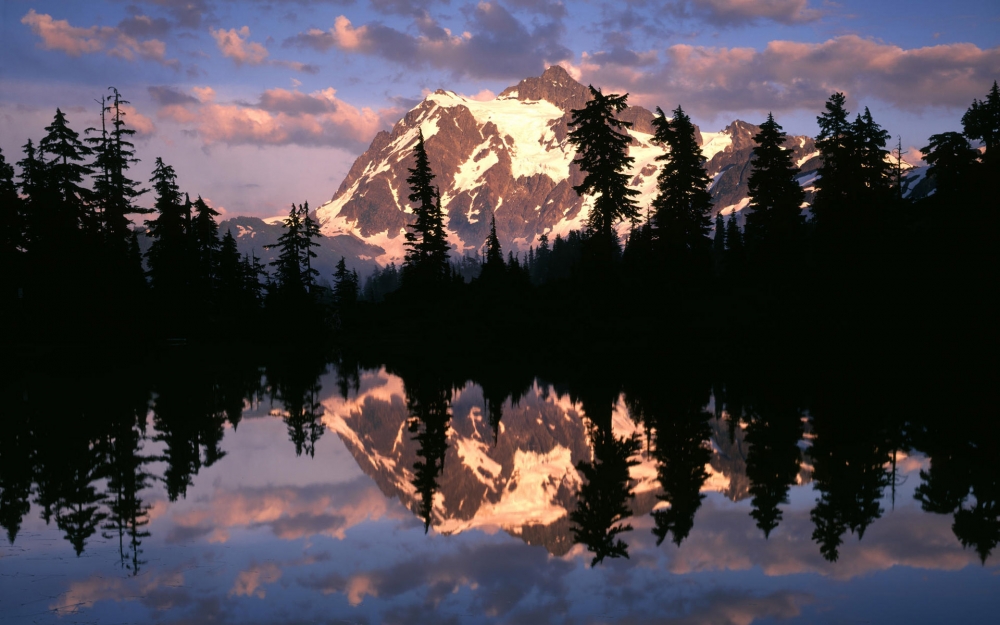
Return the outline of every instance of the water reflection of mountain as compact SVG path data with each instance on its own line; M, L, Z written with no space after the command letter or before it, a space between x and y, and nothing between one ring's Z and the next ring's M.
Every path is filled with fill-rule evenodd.
M472 529L502 529L532 544L542 544L554 555L564 555L573 545L569 513L575 508L582 478L576 464L593 459L588 423L582 404L536 380L522 398L504 403L495 443L481 387L471 383L453 392L444 461L433 502L430 523L437 532L449 534ZM366 474L372 477L386 496L398 498L415 514L421 514L421 496L414 484L414 466L418 461L419 443L407 428L411 418L403 379L382 370L362 372L357 392L324 399L325 424L338 434ZM711 439L703 445L710 448L703 491L718 491L736 502L750 496L747 468L747 444L744 426L731 427L726 415L710 419ZM635 419L621 396L612 413L612 431L617 438L637 436L641 447L629 472L635 497L631 502L632 516L648 515L659 503L656 495L662 495L648 431ZM798 478L799 484L810 480L806 470Z

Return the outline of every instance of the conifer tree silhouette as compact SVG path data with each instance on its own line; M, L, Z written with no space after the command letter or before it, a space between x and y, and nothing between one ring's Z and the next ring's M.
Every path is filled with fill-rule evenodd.
M351 306L357 301L359 293L359 287L357 273L347 270L345 258L343 255L338 262L334 276L334 300L338 307L342 309Z
M21 288L23 297L23 268L21 263L26 243L25 237L24 210L22 201L18 194L14 179L14 168L7 163L0 149L0 265L6 268L0 280L0 310L6 311L11 309L11 302L18 298L17 289Z
M481 272L481 279L488 281L494 281L499 279L504 275L506 266L504 261L500 243L497 236L496 231L495 216L491 214L491 223L490 232L484 244L485 251L484 255L485 259Z
M149 191L139 187L139 183L129 178L127 173L131 166L139 162L130 139L137 131L127 127L125 120L126 112L124 107L129 104L114 87L110 87L111 96L100 99L102 128L97 136L88 137L87 141L92 147L95 158L91 167L94 172L94 202L100 213L100 220L105 242L117 255L119 261L123 260L126 253L130 231L129 215L150 212L135 205L135 199ZM99 132L93 128L87 128L87 134ZM110 114L110 131L106 126Z
M195 214L192 220L191 231L191 245L193 253L193 262L198 295L204 304L212 299L216 290L220 264L221 242L218 235L218 226L215 219L220 213L207 205L200 195L193 204Z
M971 147L967 138L958 132L946 132L930 136L928 145L921 148L925 161L929 166L927 174L935 180L938 193L949 198L964 195L972 184L971 176L977 163L979 152Z
M280 250L277 258L269 264L275 268L278 290L286 297L298 298L305 293L305 278L303 274L302 255L302 229L301 210L292 203L288 216L283 222L284 231L276 244L266 245L265 250L276 246Z
M653 201L655 232L661 246L668 251L696 251L707 250L710 242L707 236L711 228L710 214L711 208L711 197L707 190L709 180L703 164L704 158L695 138L693 124L679 105L673 112L673 118L668 120L662 110L657 107L657 115L653 120L655 139L667 149L666 153L656 158L663 163L657 178L657 196Z
M964 133L970 140L983 142L985 149L982 161L995 173L1000 166L1000 121L1000 89L995 81L984 101L975 99L962 118Z
M415 167L408 169L409 175L407 182L411 189L407 199L413 204L414 223L408 225L409 230L405 233L405 244L407 248L403 268L404 278L419 283L429 283L442 282L449 271L448 260L449 246L446 239L438 189L432 185L434 177L430 167L423 136L421 130L414 151Z
M70 128L65 115L58 107L53 122L45 128L47 135L38 143L40 159L46 162L42 173L46 179L46 185L52 194L49 199L51 203L47 208L46 229L57 245L70 245L81 240L79 235L83 233L95 234L100 226L92 207L90 190L82 186L83 178L93 173L91 168L83 162L93 151L79 140L79 134Z
M806 194L795 179L798 169L792 162L792 151L785 148L786 134L770 112L767 119L760 127L760 132L754 136L755 145L753 149L752 172L748 179L749 212L746 218L746 243L751 253L757 252L772 261L783 253L787 254L790 244L799 238L804 219L801 209Z
M319 223L311 217L307 201L300 205L301 223L301 247L303 270L303 282L307 292L313 295L319 273L312 265L312 259L317 258L317 254L311 249L320 245L315 239L322 238Z
M156 197L155 203L156 217L146 222L152 242L146 253L149 270L149 276L154 296L164 305L175 311L184 309L189 298L187 290L191 255L190 249L189 226L190 221L181 202L181 195L176 182L175 170L158 157L155 162L155 166L151 180Z
M586 175L582 183L573 187L579 195L590 194L595 196L588 222L588 230L591 235L600 237L602 241L617 243L614 227L624 219L636 224L639 218L638 207L635 198L639 191L629 187L628 171L634 161L627 153L632 138L624 131L632 127L632 123L618 119L616 115L627 108L627 95L603 94L600 89L589 86L591 97L583 109L572 109L568 141L576 148L577 154L574 161Z

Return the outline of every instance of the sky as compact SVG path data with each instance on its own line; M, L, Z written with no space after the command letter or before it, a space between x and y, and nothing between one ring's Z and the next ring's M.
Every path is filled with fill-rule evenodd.
M333 196L350 167L379 130L388 129L428 93L441 88L483 100L557 63L583 83L630 96L628 102L669 111L681 105L704 130L718 131L736 118L759 124L770 110L790 134L817 134L815 118L832 92L844 91L851 111L867 108L916 161L930 134L959 129L962 113L1000 77L1000 4L995 0L909 1L753 0L495 0L475 2L460 0L0 0L0 147L8 162L18 161L27 138L40 139L58 106L78 133L99 123L99 99L114 85L130 103L128 122L137 132L135 178L147 180L156 156L175 167L181 189L205 198L226 216L284 214L292 202L317 206Z

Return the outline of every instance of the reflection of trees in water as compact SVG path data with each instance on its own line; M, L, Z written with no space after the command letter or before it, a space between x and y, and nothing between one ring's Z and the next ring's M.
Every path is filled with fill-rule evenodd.
M628 557L628 545L617 536L623 532L632 531L632 525L623 522L633 514L628 503L634 496L630 483L629 468L639 463L633 457L640 451L641 443L636 434L629 437L616 437L611 430L610 421L599 426L592 421L587 425L593 452L593 462L579 461L576 466L584 478L578 497L576 508L569 516L574 525L571 529L575 542L585 544L594 555L590 565L594 566L607 558Z
M815 527L812 537L819 544L821 553L827 560L834 561L838 559L844 533L848 531L862 539L867 528L884 513L880 500L886 487L890 484L890 477L886 467L895 449L885 412L870 402L865 402L858 392L857 401L817 401L812 408L812 424L816 436L809 453L814 463L813 480L820 497L810 514ZM840 392L845 396L857 392L857 388Z
M144 528L149 524L148 513L151 507L141 498L141 492L149 487L154 476L145 469L146 465L154 461L156 457L143 454L143 443L147 440L146 419L149 398L147 390L140 388L125 388L119 396L123 401L108 408L113 414L99 445L105 464L103 473L106 480L105 502L108 510L106 521L101 527L103 536L109 540L118 539L121 565L136 575L144 562L140 558L142 540L150 535Z
M984 563L1000 541L1000 463L995 421L988 410L976 410L965 413L963 421L967 427L957 428L952 410L943 410L917 437L925 444L931 458L929 469L920 471L921 484L917 488L914 495L925 511L942 514L954 514L953 532L964 547L974 549Z
M657 477L662 492L656 498L667 506L653 511L654 526L653 531L659 546L669 533L673 535L673 542L679 546L692 529L695 515L704 497L700 492L708 475L705 468L711 459L709 413L704 409L708 402L710 386L707 380L680 375L674 376L636 378L626 387L626 395L631 411L640 417L650 433L652 454L657 464Z
M288 429L289 437L295 447L296 455L300 456L304 453L310 457L315 456L315 445L324 432L325 427L321 421L324 411L319 398L321 387L319 379L327 370L326 360L318 355L311 355L294 354L273 360L264 368L267 381L266 390L272 399L283 404L286 413L283 417Z
M0 525L6 532L9 543L13 544L19 532L23 517L30 511L31 486L34 479L35 445L31 418L28 411L28 400L26 391L23 395L6 398L5 414L0 435Z
M750 515L767 538L782 520L781 504L787 504L789 489L795 483L800 470L802 455L799 444L804 432L801 413L791 388L770 384L755 384L745 398L740 385L728 384L725 394L728 417L734 428L740 421L746 425L745 440L749 446L746 469L750 481L751 509ZM738 400L729 406L730 395L739 396Z
M220 446L223 437L226 412L216 393L217 388L213 380L197 370L172 369L159 377L152 406L154 426L157 432L152 439L165 445L163 455L167 465L163 476L170 502L186 496L187 490L202 467L211 466L225 455Z
M575 542L584 544L594 555L592 567L607 558L628 557L628 545L618 536L633 529L626 521L632 514L629 501L635 497L629 469L639 463L633 458L640 450L641 444L638 436L618 437L613 433L612 422L613 408L619 396L619 382L610 376L594 377L592 372L587 372L581 380L574 380L579 390L578 396L588 420L587 429L592 452L592 461L579 461L576 466L583 478L575 509L570 513L571 529Z
M108 360L89 358L77 367L60 364L51 370L41 367L9 385L10 394L3 398L12 408L0 434L0 523L12 545L17 538L23 517L29 512L31 493L44 521L54 521L78 555L83 554L90 538L100 529L108 541L117 537L122 566L136 574L143 563L141 546L148 533L150 507L142 495L155 481L163 481L171 501L184 496L198 470L223 458L221 443L227 418L235 426L241 418L245 400L259 394L260 374L255 363L223 362L225 354L212 354L210 359L201 354L168 354L161 362L139 364L121 355ZM158 457L145 453L145 443L150 440L163 443L165 451ZM148 466L155 461L167 464L162 476L153 475ZM147 432L147 413L152 408L153 434ZM61 403L52 397L69 398Z
M699 407L690 406L676 412L667 411L656 418L653 433L653 455L657 461L657 473L662 492L656 499L667 503L669 507L652 511L655 524L653 531L659 545L669 534L673 534L673 542L679 546L692 530L695 515L704 497L700 490L708 476L705 467L711 459L711 450L706 445L711 432L708 422L708 414Z
M420 459L413 464L414 472L413 484L420 497L418 508L418 515L423 521L426 534L433 521L434 496L438 489L438 479L443 471L445 456L447 449L447 431L450 418L450 405L452 390L450 385L438 379L416 376L404 378L408 412L411 416L408 422L408 430L416 435L412 438L419 444L416 454Z

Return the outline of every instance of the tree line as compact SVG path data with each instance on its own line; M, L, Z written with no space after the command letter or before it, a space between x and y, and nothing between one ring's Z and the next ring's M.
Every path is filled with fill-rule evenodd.
M0 149L0 296L0 314L5 325L22 330L11 335L23 340L89 340L140 335L153 338L210 337L220 323L234 330L251 331L263 321L296 319L322 327L336 317L338 301L354 301L358 290L358 275L340 266L333 289L320 286L318 273L311 264L321 231L307 203L291 207L281 237L271 245L280 251L268 268L255 254L240 253L233 232L219 233L218 212L199 196L194 200L179 187L175 169L158 156L147 188L130 175L138 160L126 116L126 101L114 87L100 101L100 126L80 134L71 128L66 115L58 108L41 141L27 140L16 172ZM147 194L152 196L149 208L139 202Z

